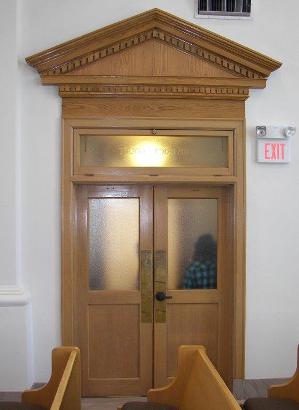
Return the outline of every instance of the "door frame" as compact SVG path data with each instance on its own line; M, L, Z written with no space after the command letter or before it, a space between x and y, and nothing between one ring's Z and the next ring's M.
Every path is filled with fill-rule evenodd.
M129 183L190 182L233 185L231 199L234 211L233 218L234 252L235 256L234 271L235 276L234 297L234 377L242 378L244 373L245 264L245 101L249 96L249 90L265 88L269 75L281 66L280 62L161 10L153 9L84 35L26 58L27 62L39 72L43 85L57 85L62 98L63 138L62 208L62 337L65 344L73 343L73 268L73 234L75 208L74 185L80 183ZM74 175L73 130L84 121L87 128L93 120L100 128L106 120L106 127L114 128L123 120L128 128L136 121L151 121L151 129L159 128L159 121L168 121L168 129L179 119L184 119L187 129L193 121L204 128L208 122L209 129L215 129L219 125L234 131L235 148L233 161L234 173L226 175L204 175L200 174L186 175L124 175L120 172L109 176Z
M76 202L75 189L77 184L117 184L144 183L156 185L162 183L168 183L182 184L189 183L207 186L227 186L229 192L230 216L230 234L233 239L233 275L234 279L233 294L234 305L233 314L233 378L242 378L244 374L244 352L245 344L244 340L245 316L245 142L244 119L224 119L200 120L192 118L181 120L170 118L164 119L150 118L132 118L132 107L128 107L130 118L108 118L104 116L100 119L78 119L64 118L63 123L63 154L62 187L62 303L62 342L66 345L75 343L74 311L75 299L74 291L76 216ZM191 175L172 173L165 175L150 174L116 175L74 175L74 140L76 131L80 128L111 128L168 129L191 129L228 130L233 133L233 160L232 175L199 175L195 173Z

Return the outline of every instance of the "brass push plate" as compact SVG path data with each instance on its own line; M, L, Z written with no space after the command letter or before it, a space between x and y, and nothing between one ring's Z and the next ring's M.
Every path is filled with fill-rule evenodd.
M142 250L141 253L141 323L153 323L153 256L151 250Z
M158 292L162 292L166 293L166 266L167 260L166 255L166 251L160 250L156 250L154 256L154 273L155 277L154 284L154 292L155 296ZM158 301L154 298L155 314L155 323L166 323L166 300L162 301Z

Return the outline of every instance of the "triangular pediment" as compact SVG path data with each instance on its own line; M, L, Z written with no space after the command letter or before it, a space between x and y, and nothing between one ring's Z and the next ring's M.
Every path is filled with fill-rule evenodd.
M39 53L27 58L26 61L40 73L43 83L50 84L68 85L81 83L96 84L100 87L123 83L118 77L126 77L126 85L139 84L136 78L172 78L171 87L179 84L183 86L192 85L189 91L193 95L194 86L214 85L214 81L206 81L210 79L217 79L216 86L235 87L241 87L240 91L251 88L263 88L270 73L280 67L281 63L228 39L158 9L154 9L111 25ZM180 78L182 82L174 83L174 77ZM142 86L153 81L144 80ZM119 79L115 82L111 80L113 76ZM191 79L197 79L194 84ZM106 81L110 75L110 82ZM215 90L219 94L223 91Z
M140 44L122 51L123 52L110 55L103 59L78 67L75 71L76 75L124 76L172 76L195 77L214 77L235 78L235 75L225 69L210 63L191 54L184 53L178 49L158 41L152 39L144 43ZM73 75L72 71L67 75Z
M149 11L75 39L27 58L27 62L33 66L42 74L55 74L74 73L83 66L91 64L95 62L152 40L166 44L183 52L233 73L238 76L250 78L266 78L270 73L281 65L279 62L232 41L158 9L154 9Z

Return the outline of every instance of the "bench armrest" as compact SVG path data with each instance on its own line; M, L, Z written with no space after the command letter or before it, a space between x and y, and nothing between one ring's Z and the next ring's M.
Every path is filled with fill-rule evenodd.
M25 403L40 406L50 410L59 410L63 403L64 410L81 410L81 393L80 358L80 352L78 348L74 347L60 347L52 350L52 373L49 382L45 385L38 389L25 390L22 394L22 402Z
M196 352L200 349L205 350L203 346L195 345L191 345L189 346L180 346L178 353L178 366L177 375L175 379L168 385L162 388L154 389L149 390L147 396L149 401L164 404L171 405L178 408L185 388L191 372L193 363L196 356Z
M297 368L294 375L293 376L289 381L283 384L275 385L271 386L268 390L268 397L273 398L282 398L294 400L298 402L299 402L299 346L298 344L297 355Z

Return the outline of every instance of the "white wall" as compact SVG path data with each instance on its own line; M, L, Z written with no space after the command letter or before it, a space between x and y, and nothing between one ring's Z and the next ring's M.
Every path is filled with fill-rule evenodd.
M8 285L15 284L17 278L16 255L16 132L17 106L16 89L15 84L17 80L17 13L15 1L11 1L4 10L5 3L0 3L0 37L8 40L0 42L0 51L2 58L2 63L0 67L1 97L1 105L5 110L5 115L1 116L1 132L2 130L0 157L0 183L4 190L1 194L0 202L1 206L1 228L0 232L1 250L1 285Z
M5 96L1 95L1 105L6 125L2 137L2 147L7 146L7 150L0 153L5 158L0 163L5 216L1 215L1 239L8 238L6 246L0 248L1 271L0 284L16 283L16 261L21 264L21 278L30 291L32 299L34 374L34 381L46 380L50 370L49 350L60 341L60 101L56 87L41 87L38 74L24 63L25 57L67 40L151 8L158 7L233 39L283 62L283 67L271 76L266 90L253 91L246 105L248 134L247 155L247 311L246 334L246 378L281 377L289 375L295 368L296 346L299 341L298 267L299 217L299 152L298 135L292 139L292 163L285 165L263 165L255 163L254 126L260 124L293 124L299 126L298 102L299 86L298 74L299 58L297 17L299 12L298 0L286 0L282 2L270 0L254 1L254 18L248 21L216 20L194 20L194 0L161 0L100 2L96 0L21 0L18 57L18 65L20 72L20 83L7 90L9 104L4 104ZM15 54L7 56L1 68L1 79L7 82L7 76L13 84L16 71ZM6 23L6 53L11 48L16 51L15 25ZM21 223L16 230L21 237L21 254L16 257L17 241L15 235L18 218L16 193L21 196ZM12 20L11 7L16 1L2 0L0 14L5 22L8 14ZM15 172L17 151L21 145L22 174L19 187ZM20 145L16 145L14 139L5 139L4 135L17 135L16 124L20 125ZM14 97L17 90L20 101L20 122L16 116L16 104Z
M20 270L21 261L20 254L20 236L21 232L20 215L21 190L20 181L20 143L19 122L20 118L19 101L19 73L17 61L18 47L18 30L19 12L17 0L0 1L0 53L1 57L0 74L0 87L1 91L0 104L1 121L0 152L0 184L1 188L0 201L0 327L0 390L22 390L32 382L32 364L33 366L31 335L31 315L30 294L23 286Z

